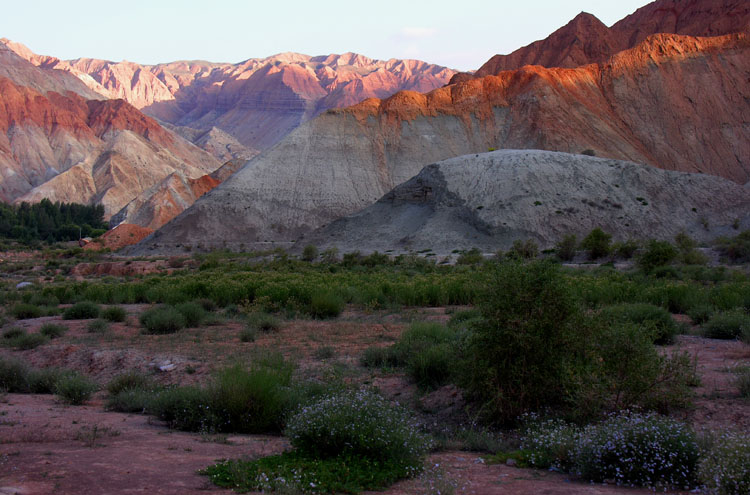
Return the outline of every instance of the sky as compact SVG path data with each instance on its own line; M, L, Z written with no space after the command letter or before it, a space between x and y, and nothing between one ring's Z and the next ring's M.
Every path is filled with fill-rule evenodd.
M0 36L25 44L36 53L67 59L85 57L150 64L180 60L207 60L217 62L235 62L291 51L313 55L354 52L378 59L414 58L460 70L476 70L495 53L507 53L545 37L583 11L593 14L609 26L646 4L647 0L527 0L510 2L503 0L378 0L367 2L335 0L314 1L166 0L132 0L119 2L82 0L7 0L0 18Z

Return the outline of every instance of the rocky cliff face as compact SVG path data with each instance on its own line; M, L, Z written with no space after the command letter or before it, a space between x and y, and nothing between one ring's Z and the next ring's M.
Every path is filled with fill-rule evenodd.
M576 234L581 238L594 228L601 227L617 240L655 238L672 240L677 233L684 232L699 240L707 240L734 232L735 221L743 228L750 227L750 190L725 179L705 175L670 172L628 162L555 152L504 150L455 158L425 167L416 177L398 186L373 205L351 216L337 220L302 239L297 245L313 244L321 249L336 248L341 252L361 251L365 253L390 250L401 252L429 250L440 256L450 255L453 250L477 247L488 253L509 249L515 240L533 239L543 248L550 248L566 234Z
M108 97L124 99L147 114L174 125L207 131L214 127L223 130L250 148L264 149L272 145L301 123L330 108L349 106L371 97L384 98L400 90L426 92L446 84L456 71L414 60L375 60L353 53L314 57L293 53L285 53L265 58L251 59L235 64L221 64L199 61L185 61L149 66L125 61L115 62L91 59L62 60L36 55L23 45L0 39L8 47L31 62L45 68L66 71L76 76L92 90Z
M510 54L494 56L473 75L459 73L452 82L464 81L472 77L482 77L520 68L526 65L540 65L546 67L573 68L592 63L601 63L620 51L634 47L653 34L668 33L704 37L710 37L750 31L750 4L744 0L658 0L638 10L609 28L591 14L582 13L565 26L554 32L548 38L533 43Z
M0 198L6 201L38 201L45 197L55 201L103 204L108 216L118 211L136 196L175 171L180 171L190 177L200 177L218 168L220 164L208 154L163 128L123 100L86 100L71 91L64 95L50 91L44 94L25 86L21 86L6 78L0 78Z
M370 99L348 109L330 111L294 131L284 141L254 160L142 244L142 252L174 249L178 245L214 242L232 247L257 247L296 240L300 235L368 206L395 186L413 177L427 164L462 154L486 152L488 148L541 149L578 153L588 149L601 156L650 164L664 169L718 175L745 184L750 178L750 80L750 40L745 34L703 38L659 34L601 64L571 69L550 69L534 66L449 86L424 94L403 91L385 100Z

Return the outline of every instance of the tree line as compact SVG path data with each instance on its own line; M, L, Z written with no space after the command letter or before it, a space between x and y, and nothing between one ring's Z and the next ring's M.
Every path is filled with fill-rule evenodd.
M100 205L87 205L72 203L53 202L48 199L44 199L38 203L29 203L11 204L0 202L0 237L27 243L34 241L45 241L49 242L78 240L79 236L88 237L95 237L105 232L108 226L104 219L104 207Z

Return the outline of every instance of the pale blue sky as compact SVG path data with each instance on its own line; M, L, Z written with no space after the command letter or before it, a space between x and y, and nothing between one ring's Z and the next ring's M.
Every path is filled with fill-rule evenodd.
M6 0L0 20L0 35L25 44L36 52L65 59L83 57L153 63L187 59L233 62L290 51L315 55L353 51L375 58L416 58L462 70L476 69L495 53L507 53L547 35L583 11L594 14L608 26L649 2L645 0L527 0L523 1L453 0L376 0L368 2L333 0L322 1L156 0L128 0L120 2L81 0Z

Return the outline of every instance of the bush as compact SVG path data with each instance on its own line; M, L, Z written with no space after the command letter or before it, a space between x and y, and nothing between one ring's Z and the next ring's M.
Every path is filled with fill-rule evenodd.
M40 333L45 336L52 339L60 337L66 333L68 329L66 326L58 324L50 323L45 323L40 329Z
M699 475L700 479L711 494L724 495L740 495L750 493L750 438L744 433L726 432L714 441L712 447L703 453L699 468Z
M47 337L39 333L33 334L28 334L24 333L24 334L9 340L8 343L10 346L19 350L30 350L44 344L48 341Z
M315 260L318 256L318 248L313 245L308 245L303 249L302 256L303 261L311 262Z
M726 312L717 313L706 322L702 327L703 335L708 338L729 340L741 338L744 332L750 331L750 317L742 311L735 310Z
M86 301L82 301L66 309L63 313L63 319L68 320L93 319L99 316L100 309L98 305L92 302Z
M116 395L124 391L133 390L154 390L156 386L152 378L145 374L135 371L130 371L121 374L112 379L105 388L110 395Z
M38 318L44 315L42 311L38 306L32 304L22 303L16 303L10 310L10 314L15 318L19 320L25 319L29 319Z
M185 327L185 321L183 315L173 307L169 306L158 306L147 310L141 314L140 321L144 328L144 333L151 334L170 334L178 331Z
M658 267L664 266L674 261L678 254L677 250L670 243L665 241L651 240L647 245L645 250L638 259L638 264L643 271L648 274Z
M619 484L657 487L688 487L693 485L699 454L698 446L694 433L684 424L671 419L653 414L636 414L622 413L607 420L600 424L588 427L582 433L575 452L577 473L584 478L596 482L613 479Z
M506 255L510 259L514 260L535 259L538 255L539 250L538 245L533 239L529 239L525 241L515 240L511 248Z
M124 308L117 306L111 306L102 310L101 317L105 320L112 322L122 322L126 321L127 314Z
M740 396L747 399L750 399L750 366L742 370L737 374L736 383L739 390Z
M59 380L56 385L56 393L63 401L71 405L81 405L88 401L93 394L98 388L96 384L87 378L83 376L75 374L71 374Z
M239 337L241 342L248 343L254 342L257 338L257 330L248 327L241 330Z
M408 370L410 375L420 387L428 389L435 389L447 383L452 376L452 365L455 361L456 357L455 349L449 344L438 344L419 351L409 360Z
M565 236L557 243L555 248L556 254L559 259L563 261L569 261L573 260L576 254L576 249L578 245L577 237L573 233Z
M626 241L613 244L612 248L612 252L614 252L616 257L627 260L632 258L639 247L638 242L633 240Z
M691 319L694 324L698 325L702 324L706 322L712 317L715 312L715 310L713 306L709 304L700 304L693 307L688 310L687 314Z
M156 394L148 403L148 413L152 414L168 424L170 428L186 431L194 431L211 433L217 431L217 425L220 421L213 412L210 396L207 390L191 386L166 389Z
M278 331L281 326L280 321L272 315L264 312L256 312L248 315L246 323L246 329L255 332L259 331L265 333Z
M473 248L459 255L457 259L456 264L461 265L470 265L479 264L484 261L484 257L481 251L477 248Z
M101 319L97 319L88 323L87 328L88 333L103 333L107 331L109 327L107 320Z
M43 368L41 369L31 369L29 375L29 392L36 394L51 394L55 393L57 389L57 385L64 377L69 376L72 372L55 368Z
M117 376L108 383L106 387L108 393L107 404L107 409L120 412L136 413L148 411L156 393L159 388L150 376L144 374L136 371L130 371Z
M679 329L672 316L668 311L660 307L649 304L641 303L634 303L632 304L623 304L606 307L601 311L601 315L606 319L610 321L623 322L629 322L649 328L654 330L654 343L661 345L669 344L673 343Z
M731 261L737 263L742 263L750 261L750 231L744 231L734 238L721 238L716 241L716 244L720 252Z
M285 433L290 440L291 445L300 452L315 458L322 458L348 455L384 461L396 461L402 464L416 467L421 463L421 459L431 446L429 438L419 432L418 427L405 409L392 405L380 396L368 391L362 390L329 395L304 408L289 420Z
M22 361L15 359L9 359L0 357L0 391L4 391L12 393L27 393L29 390L29 375L30 371L27 365Z
M461 367L463 371L462 383L469 397L480 402L489 419L503 423L514 422L522 413L548 407L573 405L577 402L588 374L589 360L586 351L591 331L578 304L567 287L558 266L549 262L536 262L531 264L505 263L494 268L481 305L483 320L474 325L473 332L468 336L466 354Z
M330 292L314 293L311 299L309 310L309 312L313 317L322 319L333 318L338 316L343 311L344 305L343 299L339 296Z
M195 328L201 325L206 316L205 311L199 303L193 302L186 302L176 306L177 311L182 315L185 323L185 327L190 328Z
M609 255L611 249L610 245L612 236L601 229L597 227L590 232L582 241L580 247L588 252L588 256L590 260L595 260Z
M580 429L559 420L541 420L534 414L523 417L524 425L521 438L521 450L526 452L525 459L531 466L543 469L551 468L568 472L574 468L576 463L575 452L581 433Z
M9 341L17 338L21 336L26 334L26 332L23 328L17 327L12 327L3 331L2 337L4 341Z

